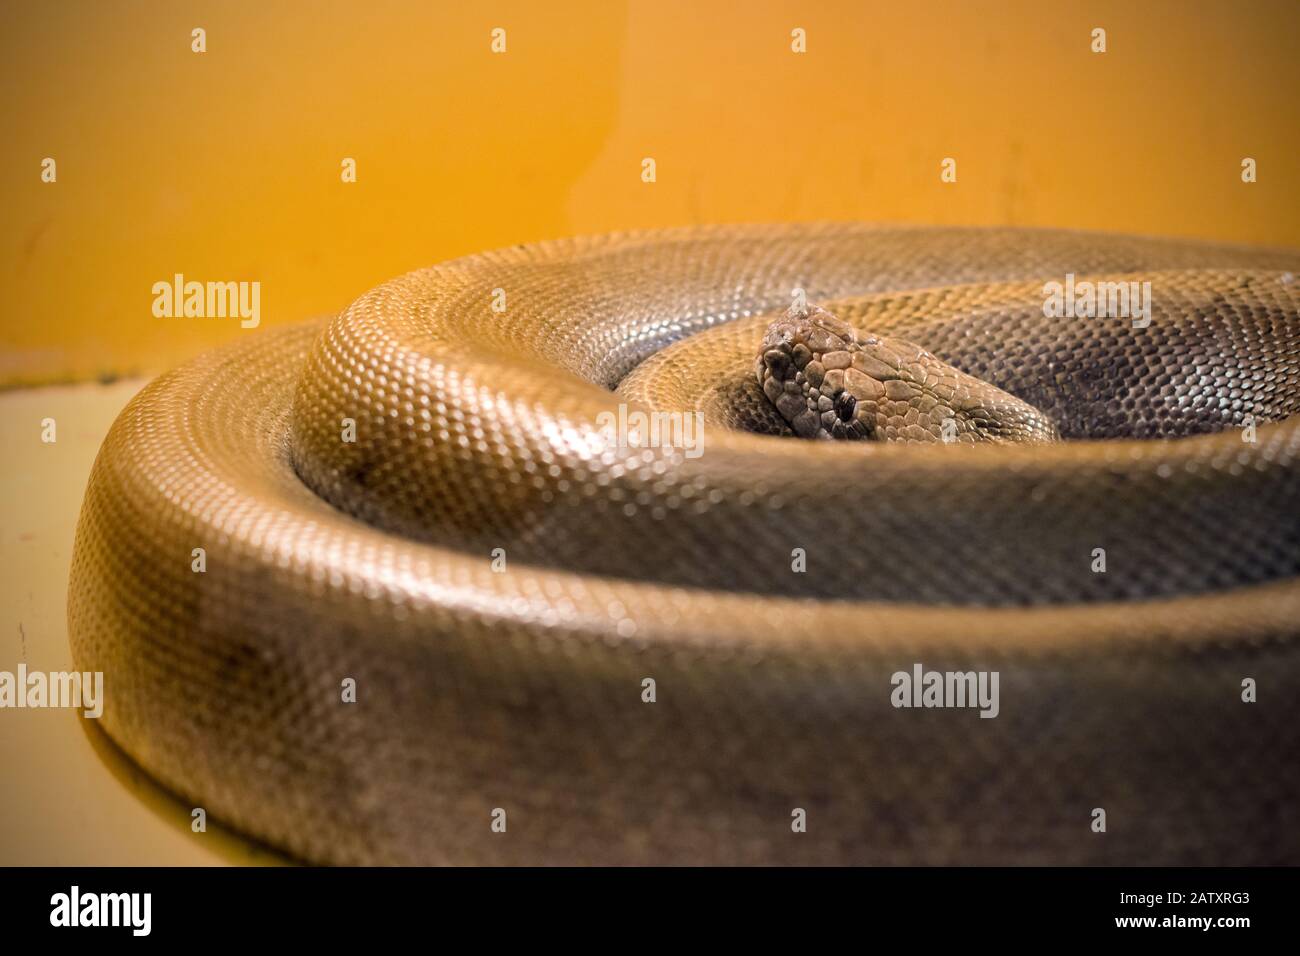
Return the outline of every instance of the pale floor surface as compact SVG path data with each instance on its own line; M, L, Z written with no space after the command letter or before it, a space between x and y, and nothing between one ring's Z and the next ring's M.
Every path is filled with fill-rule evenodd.
M191 808L161 789L115 747L94 723L73 710L4 708L0 710L0 865L165 865L264 864L282 862L274 852L243 839L209 819L206 833L191 832ZM104 385L83 385L0 392L0 448L5 456L0 476L0 670L15 673L22 661L31 672L72 670L66 619L66 591L76 522L87 479L97 451L114 418L143 383L137 380ZM42 420L56 420L56 442L42 442Z

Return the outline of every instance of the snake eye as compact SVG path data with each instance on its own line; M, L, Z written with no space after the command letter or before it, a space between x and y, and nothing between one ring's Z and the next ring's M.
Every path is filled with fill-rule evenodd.
M856 397L847 391L842 391L835 401L835 411L840 421L845 422L850 421L853 417L857 402Z

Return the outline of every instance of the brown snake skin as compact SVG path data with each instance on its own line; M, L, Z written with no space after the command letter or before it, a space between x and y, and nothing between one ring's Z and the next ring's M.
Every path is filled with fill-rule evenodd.
M1300 863L1300 295L1300 253L1060 231L831 225L701 228L567 240L484 253L410 274L369 291L330 323L256 332L154 381L121 413L94 466L79 526L68 601L76 667L105 672L104 730L159 781L215 818L304 860L331 863L983 863ZM801 441L763 393L754 369L764 335L797 288L857 330L908 343L1043 410L1065 440L1037 445ZM1137 329L1129 318L1044 318L1042 285L1070 274L1151 281L1151 326ZM999 672L1000 714L891 706L892 673L926 670ZM597 423L620 404L704 414L703 453L601 443ZM1258 702L1242 702L1242 679L1258 682ZM206 571L192 571L193 548L206 549ZM1106 810L1106 832L1092 831L1094 808ZM341 700L344 679L356 680L356 702Z

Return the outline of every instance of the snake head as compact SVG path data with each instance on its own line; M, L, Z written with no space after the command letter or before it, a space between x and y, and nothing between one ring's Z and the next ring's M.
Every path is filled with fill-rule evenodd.
M920 442L1045 442L1058 440L1055 426L1040 410L993 385L966 374L910 342L861 333L825 309L811 305L802 311L793 308L774 321L765 333L755 369L762 391L799 437Z

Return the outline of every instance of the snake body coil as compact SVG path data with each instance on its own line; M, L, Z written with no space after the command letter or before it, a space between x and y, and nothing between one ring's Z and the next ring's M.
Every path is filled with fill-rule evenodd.
M157 379L122 412L96 462L79 525L70 592L70 631L77 668L106 672L105 731L165 785L232 826L307 860L340 863L1300 863L1300 282L1300 254L1156 239L1020 229L892 228L837 225L692 229L553 242L473 256L404 276L367 293L330 323L259 332ZM1060 442L1011 444L797 441L793 431L912 438L963 412L943 376L979 382L1035 409L1034 429ZM1000 711L894 706L894 674L927 671L999 674ZM1045 282L1150 282L1149 325L1116 316L1044 317ZM795 289L861 335L848 358L834 338L804 354L799 336L772 337ZM613 440L601 423L655 410L703 421L702 446ZM984 400L965 403L971 430L993 423ZM889 364L909 348L922 366Z

